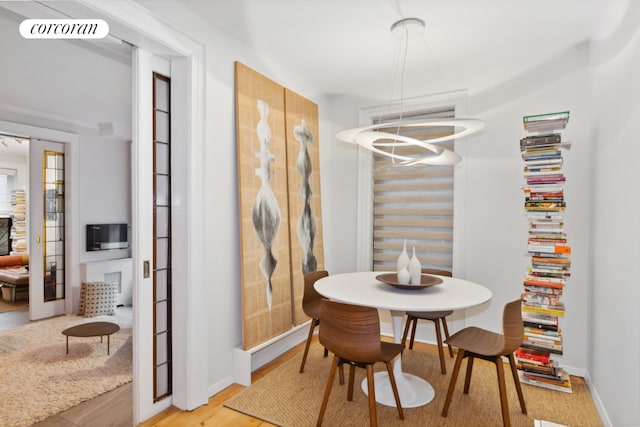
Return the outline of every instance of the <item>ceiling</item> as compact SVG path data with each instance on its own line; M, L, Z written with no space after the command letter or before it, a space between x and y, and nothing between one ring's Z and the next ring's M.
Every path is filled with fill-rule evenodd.
M267 64L273 64L302 76L306 97L339 95L386 101L462 89L477 92L513 80L568 50L581 47L591 38L605 38L615 29L631 0L384 0L137 0L142 6L150 9L182 7L189 9L202 19L201 23L214 26L249 47L263 63L255 68L268 76L273 72ZM117 135L129 135L130 49L117 53L111 43L97 44L59 42L56 49L44 49L45 45L29 43L20 37L15 28L24 16L39 16L66 1L17 2L0 0L0 50L12 57L11 66L2 70L8 82L28 78L31 82L30 99L18 85L0 85L2 103L58 115L59 92L67 93L65 105L68 114L89 128L103 122L114 122ZM405 17L418 17L427 23L422 37L410 40L405 69L404 89L400 91L398 80L392 88L393 69L398 53L398 41L390 32L391 24ZM88 95L91 90L91 98L104 100L90 107L83 101ZM67 63L74 63L74 78L65 78ZM33 58L47 62L47 68L31 66ZM90 72L77 71L77 63L92 67ZM105 84L95 85L85 79L91 75ZM29 5L38 8L22 10Z
M18 136L8 135L0 133L0 156L4 156L27 157L29 150L29 140L24 138L16 137Z
M426 30L422 37L409 42L405 75L405 90L401 96L408 97L467 88L482 88L510 79L567 50L581 46L593 36L597 37L611 30L624 11L629 0L540 0L532 1L510 0L181 0L183 4L211 23L243 42L257 52L303 74L321 94L364 96L370 91L385 91L397 99L399 91L389 82L398 74L392 68L397 51L397 40L391 35L390 26L400 18L417 17L426 21Z

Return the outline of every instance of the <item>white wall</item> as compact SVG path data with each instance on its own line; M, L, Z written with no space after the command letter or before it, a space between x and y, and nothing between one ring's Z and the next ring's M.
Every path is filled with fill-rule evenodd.
M131 249L116 249L103 251L87 252L85 242L87 224L122 223L132 226L131 211L131 142L113 137L109 138L101 137L98 133L88 131L83 133L79 149L80 163L79 174L82 178L79 184L79 207L81 248L80 257L80 262L88 262L131 257Z
M15 189L19 189L28 190L28 165L27 158L25 157L14 155L9 156L3 154L0 158L0 168L14 169L16 170L15 185Z
M572 149L563 151L563 171L566 177L565 194L567 205L565 224L569 244L573 249L571 275L562 298L567 310L566 317L561 319L564 341L564 355L555 357L570 373L584 375L587 367L588 334L584 326L588 321L588 298L590 175L589 153L591 149L589 95L588 50L581 48L570 52L564 57L517 77L512 81L479 93L470 88L469 112L471 116L482 119L487 123L482 135L467 142L467 168L465 229L465 275L467 279L484 284L492 290L494 296L489 309L477 314L470 322L478 322L495 330L501 330L501 309L507 301L515 299L521 294L525 268L529 260L526 255L527 221L524 213L523 166L518 140L527 135L523 128L522 117L526 115L569 110L571 115L567 127L562 133L563 140L572 142Z
M356 210L358 181L358 152L355 145L337 141L334 135L340 130L351 127L358 123L358 109L356 105L363 105L361 100L356 101L337 96L330 99L325 108L320 110L320 135L321 147L320 156L321 164L323 221L325 257L325 267L330 274L334 274L355 271L357 265L355 233L357 229L358 219Z
M90 223L123 222L131 224L130 149L131 113L131 63L121 56L114 56L100 48L90 47L85 43L54 40L38 41L22 39L17 30L21 17L0 7L0 52L12 61L4 63L0 85L0 119L9 122L70 133L78 135L77 160L79 181L76 194L70 194L77 201L78 211L72 214L74 223L66 225L80 228L74 241L68 242L79 256L72 261L71 282L73 297L78 298L80 262L129 257L130 251L120 250L85 252L85 224ZM98 133L98 123L109 122L113 124L114 135L103 136ZM19 172L20 181L26 190L27 164Z
M592 237L590 275L593 286L592 301L588 326L591 337L589 371L596 393L595 397L607 409L610 424L616 426L640 426L640 349L640 291L638 276L638 261L640 257L640 200L635 189L640 179L640 169L637 164L640 153L638 138L640 134L640 84L638 78L640 74L640 4L630 1L628 10L618 26L595 43L592 54L593 72L592 88L593 92L595 145L593 152L593 220L590 232Z

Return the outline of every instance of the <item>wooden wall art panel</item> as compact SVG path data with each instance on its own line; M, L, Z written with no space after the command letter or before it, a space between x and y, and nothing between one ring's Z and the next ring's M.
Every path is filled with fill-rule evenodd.
M293 324L298 325L309 319L301 308L304 290L304 273L324 269L323 242L320 188L318 114L318 109L316 104L285 88L285 111L289 198L289 213L293 318Z
M243 349L250 349L308 320L301 308L304 289L304 273L324 268L321 209L317 105L241 64L235 62L238 181L240 213L243 326Z
M241 235L241 256L243 323L243 348L248 349L291 329L292 316L290 266L287 173L285 129L284 94L281 86L236 61L235 71L236 89L236 122L239 200Z

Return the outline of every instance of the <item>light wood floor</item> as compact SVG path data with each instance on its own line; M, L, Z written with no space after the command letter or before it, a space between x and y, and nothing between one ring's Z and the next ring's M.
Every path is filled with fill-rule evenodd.
M31 427L129 427L133 426L132 387L131 383L126 385L35 424ZM227 408L222 405L246 387L238 384L233 384L210 398L207 405L188 412L172 407L138 425L138 427L169 427L214 426L237 427L254 426L269 427L274 425ZM287 360L297 357L301 358L304 348L303 342L268 364L255 371L252 375L252 383L268 374ZM435 353L435 347L416 343L415 349L422 348ZM317 336L313 339L317 341Z
M133 426L132 405L132 385L128 384L94 399L83 403L73 408L34 425L33 427L129 427ZM186 427L205 426L216 427L223 426L228 427L253 426L270 427L274 425L227 408L222 405L246 387L234 384L210 398L207 405L190 412L186 412L173 407L138 425L138 427ZM297 357L301 359L301 355L304 350L304 342L274 360L252 374L252 382L268 374L287 360ZM437 346L416 342L414 346L415 350L431 353L437 358ZM573 382L583 382L582 378L571 376Z
M221 427L258 426L265 427L274 425L224 407L223 404L246 387L234 384L210 398L207 405L190 412L181 411L173 407L138 425L138 427L170 427L179 426L183 427L200 426ZM289 359L300 356L304 350L304 343L301 343L278 358L254 372L252 376L252 382L256 381L269 373ZM317 336L313 339L317 340Z
M99 396L35 424L31 427L131 427L133 424L133 404L132 385L130 383Z
M32 427L131 427L133 423L133 408L132 383L126 385L88 401L33 425ZM140 427L157 427L223 426L260 426L264 427L273 425L240 413L224 407L224 403L246 387L234 383L209 399L208 404L188 413L173 407L138 425ZM304 342L268 364L259 369L252 374L252 382L266 375L286 361L293 357L301 356L304 349Z

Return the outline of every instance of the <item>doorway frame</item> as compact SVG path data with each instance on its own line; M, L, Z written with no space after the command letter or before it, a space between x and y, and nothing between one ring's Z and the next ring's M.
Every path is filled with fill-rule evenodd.
M185 141L186 150L180 150L174 158L176 169L184 171L184 176L175 176L174 185L185 198L175 217L181 219L182 230L172 230L183 233L181 257L176 257L173 267L174 275L181 277L185 286L180 292L173 292L173 393L171 399L165 399L167 407L171 404L181 409L192 410L208 402L208 375L202 375L202 368L208 366L208 327L201 319L206 319L206 302L201 296L206 294L204 275L204 237L201 232L204 228L204 205L201 196L204 192L204 171L202 154L204 146L204 47L175 29L151 16L148 10L134 3L115 2L111 3L91 0L82 2L102 14L110 25L112 34L121 39L131 41L138 47L154 55L166 58L171 62L173 111L172 132L173 138ZM138 423L154 415L163 406L140 401L141 394L135 384L142 384L141 377L147 370L146 361L135 357L141 350L134 347L134 422ZM148 105L145 90L136 90L133 94L133 145L152 134L150 123L139 120L140 110L135 106ZM142 335L138 338L152 337L152 330L136 331L137 316L152 316L152 307L139 301L134 310L134 343L136 332ZM142 260L134 255L134 270L142 268ZM141 296L143 290L138 288L133 295ZM136 174L136 166L134 162L132 173Z
M133 399L134 423L139 423L172 405L184 410L192 410L208 403L208 376L202 371L208 367L208 325L201 319L207 319L206 292L204 269L204 200L204 168L205 90L205 50L203 45L172 26L154 17L149 10L132 1L108 2L97 0L78 0L74 2L54 3L56 9L69 17L104 19L109 25L111 35L151 54L171 61L173 93L175 105L172 134L184 142L186 148L174 160L177 169L185 172L175 183L184 196L177 210L183 225L182 256L174 260L174 274L180 277L185 286L173 294L173 395L155 405L140 398L144 395L138 388L150 371L145 364L150 362L140 357L143 343L152 339L152 330L140 318L152 315L152 303L140 299L145 293L140 284L134 282L133 289L134 322ZM144 90L134 90L132 97L132 127L133 145L152 132L148 122L140 119L138 106L146 102ZM142 267L143 260L133 250L134 278ZM132 161L132 176L137 175L136 162ZM135 215L132 221L134 234L137 222ZM132 75L134 83L138 76Z
M4 132L31 139L36 139L64 143L67 151L65 155L68 160L67 175L65 186L69 196L65 198L65 215L69 225L65 233L67 242L75 242L80 240L80 227L78 215L79 209L79 202L76 196L79 192L79 180L77 179L79 168L78 151L79 136L73 133L32 125L0 120L0 128ZM64 309L65 313L72 313L74 297L72 283L80 283L80 270L74 266L80 266L79 249L74 245L70 243L67 247L67 255L65 263L65 296ZM31 218L27 211L27 218L29 245L31 245Z

